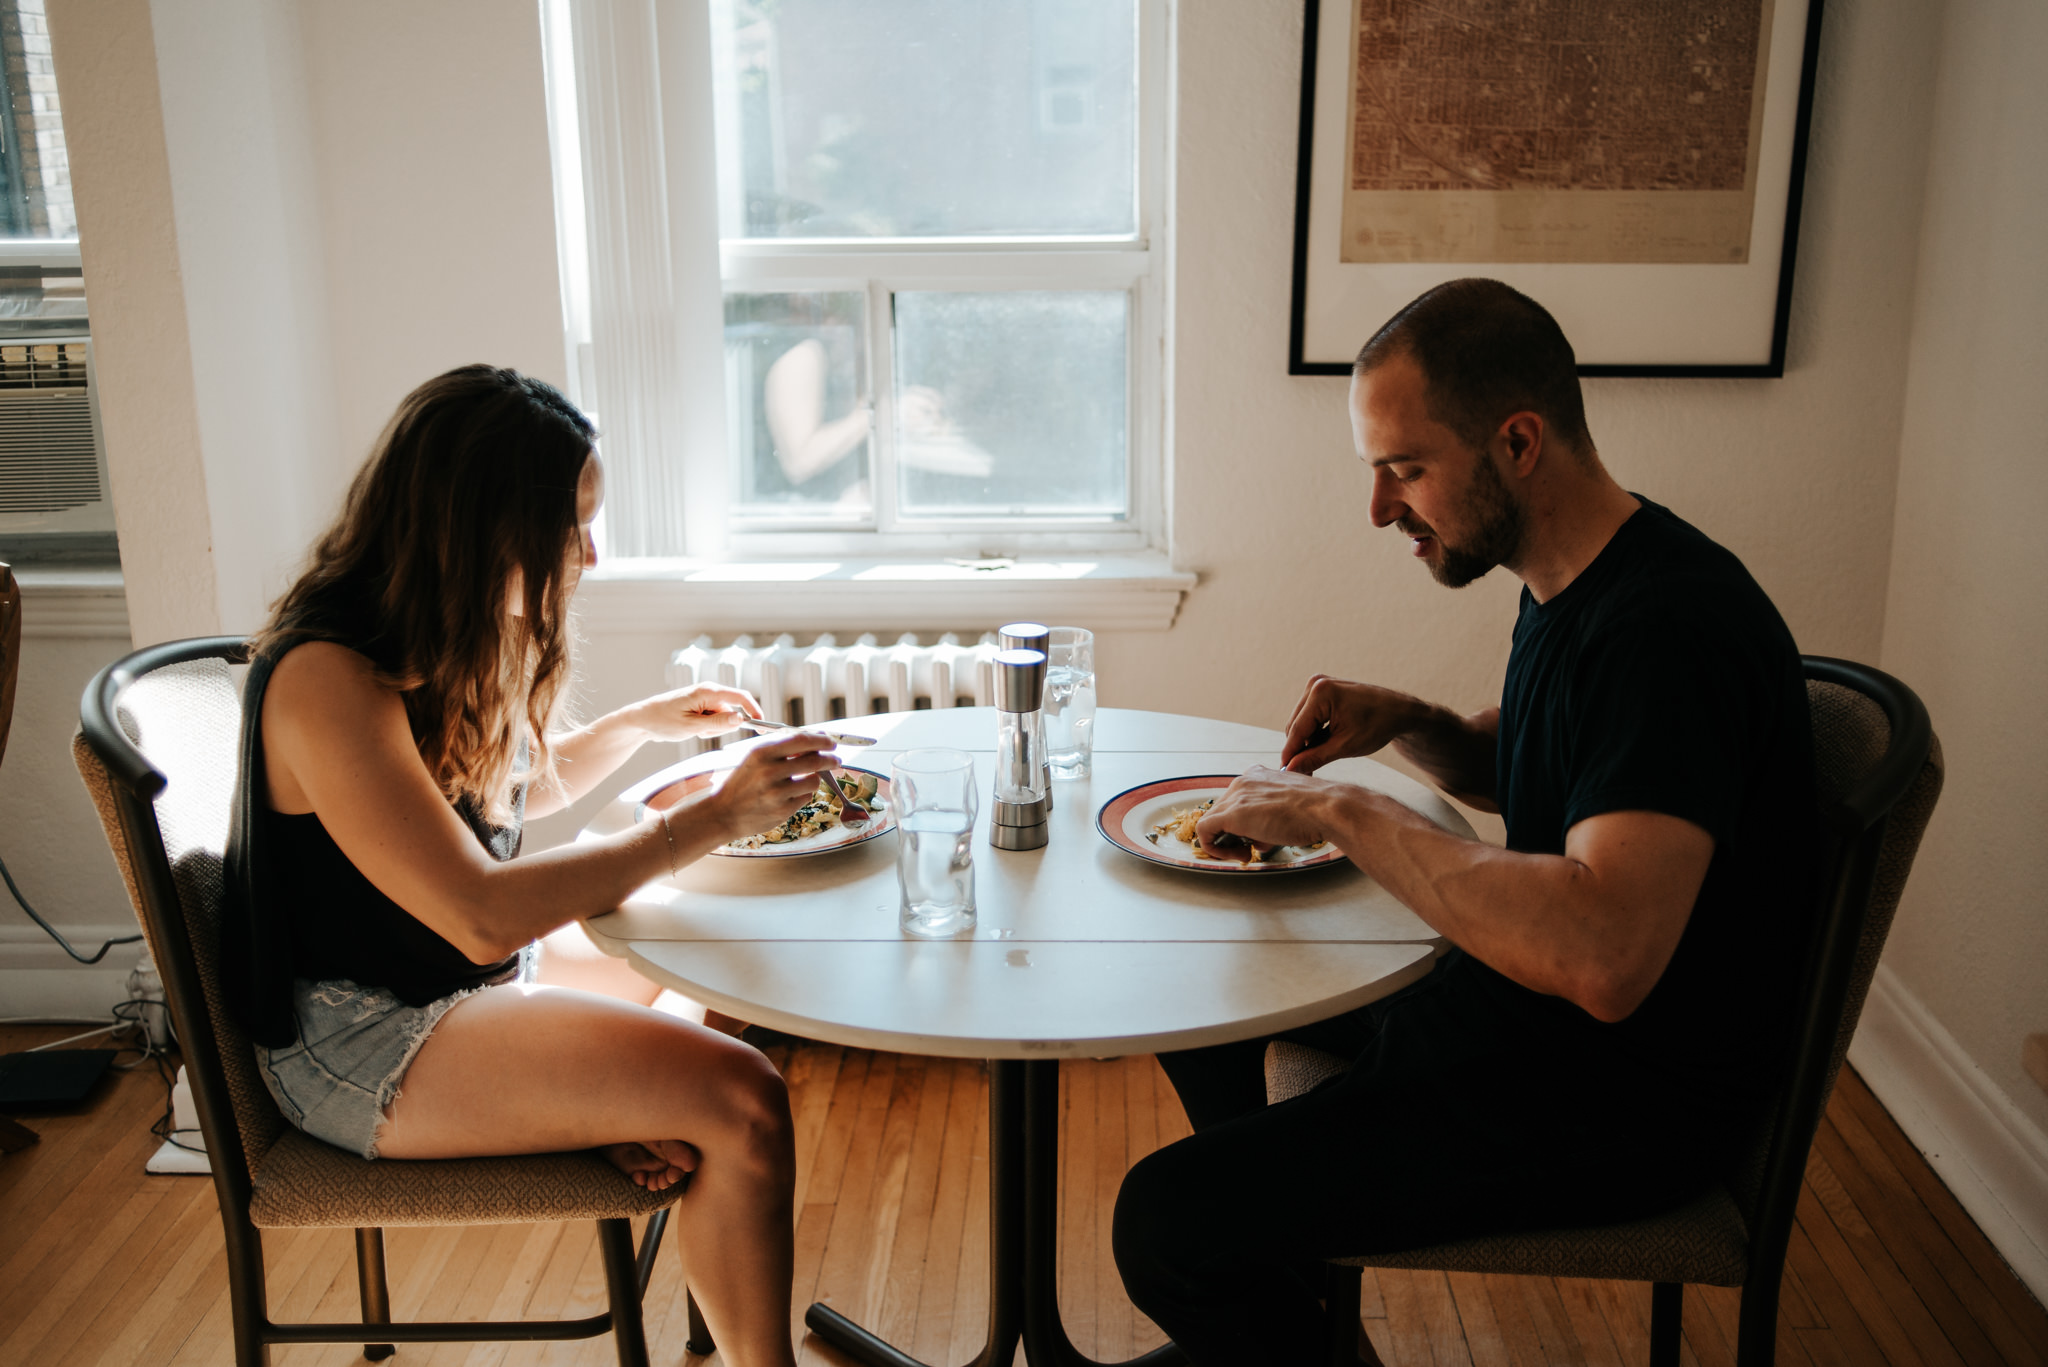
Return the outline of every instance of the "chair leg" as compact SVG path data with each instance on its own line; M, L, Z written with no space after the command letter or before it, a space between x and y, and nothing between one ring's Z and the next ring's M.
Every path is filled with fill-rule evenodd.
M1741 1297L1736 1348L1737 1367L1774 1367L1781 1272L1781 1266L1777 1276L1752 1276Z
M361 1316L366 1325L387 1324L391 1322L382 1228L357 1228L355 1234ZM395 1355L395 1344L365 1344L364 1357L371 1361L380 1361Z
M1327 1361L1331 1367L1383 1367L1368 1342L1363 1357L1360 1352L1362 1339L1361 1310L1362 1269L1338 1264L1325 1264L1325 1299L1327 1334Z
M1650 1367L1678 1367L1682 1332L1683 1284L1658 1282L1652 1285L1650 1352Z
M637 1258L633 1243L631 1222L624 1217L598 1220L600 1246L603 1253L613 1334L620 1367L651 1367L643 1321Z
M686 1305L688 1324L688 1336L684 1346L689 1353L708 1358L715 1350L715 1343L699 1306L686 1286Z

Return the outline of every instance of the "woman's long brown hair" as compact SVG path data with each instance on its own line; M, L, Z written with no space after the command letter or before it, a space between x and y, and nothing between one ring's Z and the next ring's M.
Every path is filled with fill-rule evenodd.
M567 571L578 535L577 486L596 434L588 419L552 386L508 369L471 364L427 381L404 399L350 487L341 515L314 546L308 567L275 606L271 620L253 641L257 653L280 653L305 640L331 640L368 656L381 682L401 693L420 756L450 801L468 799L497 821L508 815L512 772L521 740L529 742L534 778L553 772L546 732L570 679L569 597L574 585ZM513 584L522 585L523 615L510 614Z

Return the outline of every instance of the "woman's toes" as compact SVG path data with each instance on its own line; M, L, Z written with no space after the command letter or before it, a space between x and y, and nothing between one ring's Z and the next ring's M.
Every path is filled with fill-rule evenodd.
M655 1152L646 1145L634 1141L601 1146L595 1151L623 1173L644 1185L648 1175L666 1170L671 1164L669 1158Z

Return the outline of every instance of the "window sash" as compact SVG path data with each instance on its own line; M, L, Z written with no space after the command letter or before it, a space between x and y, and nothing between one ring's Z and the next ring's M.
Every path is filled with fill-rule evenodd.
M589 257L618 252L620 219L628 222L642 282L655 273L645 250L656 238L673 251L664 307L650 307L646 287L621 288L619 264L566 260L565 273L590 282L586 291L564 286L571 391L612 433L634 433L608 450L615 501L657 500L639 531L609 549L615 554L691 556L829 554L980 556L984 553L1134 550L1164 545L1166 264L1160 246L1168 140L1169 0L1138 0L1137 232L1129 236L881 239L721 239L713 262L700 255L706 226L716 231L711 35L703 6L690 0L659 0L650 12L627 0L545 0L552 34L574 27L575 106L553 120L574 131L557 142L558 182L581 185ZM900 518L896 510L893 293L914 290L1000 291L1116 288L1128 292L1126 399L1127 504L1125 518ZM870 451L875 496L872 526L822 524L815 518L734 516L727 423L742 419L725 411L722 294L830 289L868 291L868 373L875 415ZM598 205L591 167L619 153L592 140L621 135L593 128L593 89L612 116L639 87L666 144L661 185L649 184L647 152L627 149L641 173L624 192L632 201ZM672 367L619 358L619 329L606 330L605 276L609 275L612 313L631 307L641 328L676 359ZM558 5L571 11L573 26L554 19ZM622 385L621 367L639 372Z

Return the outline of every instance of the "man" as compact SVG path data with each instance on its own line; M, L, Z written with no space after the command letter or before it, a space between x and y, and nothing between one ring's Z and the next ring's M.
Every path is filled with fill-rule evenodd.
M1426 979L1370 1007L1285 1036L1355 1060L1339 1079L1278 1107L1263 1104L1263 1039L1161 1057L1197 1133L1141 1162L1128 1176L1116 1210L1115 1253L1132 1298L1200 1364L1312 1363L1321 1357L1321 1261L1518 1229L1618 1222L1676 1207L1725 1172L1776 1085L1796 969L1810 922L1815 816L1807 706L1797 650L1776 609L1735 558L1665 509L1625 491L1603 468L1586 426L1572 349L1547 311L1502 283L1462 279L1429 291L1394 317L1359 353L1350 394L1355 445L1371 471L1373 525L1399 527L1438 582L1457 588L1501 565L1524 583L1501 705L1465 717L1384 688L1316 676L1293 713L1278 770L1257 767L1232 784L1199 829L1277 844L1329 839L1452 944ZM1504 815L1506 849L1456 837L1377 793L1312 776L1324 763L1391 745L1461 800Z

